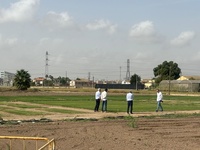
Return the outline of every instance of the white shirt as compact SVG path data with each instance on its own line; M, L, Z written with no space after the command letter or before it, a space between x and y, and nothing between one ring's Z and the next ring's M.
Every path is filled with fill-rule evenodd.
M157 101L158 101L162 100L163 96L161 92L159 92L161 91L157 92Z
M101 95L101 99L104 101L108 100L107 99L107 92L105 91L103 91Z
M95 94L95 99L101 99L101 95L100 91L97 91Z
M128 92L130 93L127 93L126 98L127 101L133 101L133 97L134 97L132 93Z

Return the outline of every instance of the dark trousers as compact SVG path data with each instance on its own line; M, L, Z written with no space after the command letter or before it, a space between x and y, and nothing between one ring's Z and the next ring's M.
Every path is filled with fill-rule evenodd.
M100 99L96 99L96 104L94 110L94 111L98 111L99 109L100 103Z
M127 101L127 113L132 113L133 107L133 101Z

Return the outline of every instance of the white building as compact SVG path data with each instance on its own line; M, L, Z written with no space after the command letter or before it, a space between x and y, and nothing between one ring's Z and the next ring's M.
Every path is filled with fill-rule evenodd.
M5 86L12 86L14 82L15 74L13 73L8 72L4 71L1 71L1 77L0 77L2 80L2 84L0 85Z

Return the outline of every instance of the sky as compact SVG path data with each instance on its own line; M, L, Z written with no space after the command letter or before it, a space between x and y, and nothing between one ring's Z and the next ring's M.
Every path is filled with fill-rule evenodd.
M60 76L72 79L81 78L88 78L96 80L122 80L126 77L127 71L127 61L129 58L130 75L137 74L143 79L149 79L154 78L153 69L165 61L177 63L182 72L182 75L200 75L200 67L199 69L200 56L200 0L108 0L11 0L0 0L0 70L14 73L18 70L23 69L29 72L32 78L39 77L44 77L46 72L56 78Z

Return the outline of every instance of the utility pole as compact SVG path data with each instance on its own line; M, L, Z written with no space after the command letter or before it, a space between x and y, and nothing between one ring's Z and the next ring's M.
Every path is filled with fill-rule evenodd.
M88 72L88 81L90 81L90 72Z
M120 67L120 83L121 81L121 65Z
M171 65L169 68L169 92L168 90L169 93L168 94L170 95L170 91L171 81L170 76L171 78Z
M94 86L94 75L93 77L92 84L92 89Z
M49 65L48 62L49 61L48 56L48 54L49 56L48 51L46 51L46 55L45 64L45 78L47 83L48 85L48 83L47 79L49 75L48 68ZM44 85L44 82L43 85L45 86L47 85Z
M137 74L136 77L136 90L138 90L137 83Z
M128 81L130 81L130 61L131 60L127 59L127 66L126 79Z
M66 73L66 87L68 85L67 74L67 70Z
M48 65L49 67L48 63L49 59L48 58L48 51L46 51L46 56L45 63L46 61L45 66L45 78L47 79L49 75L47 74L49 74L48 69Z

